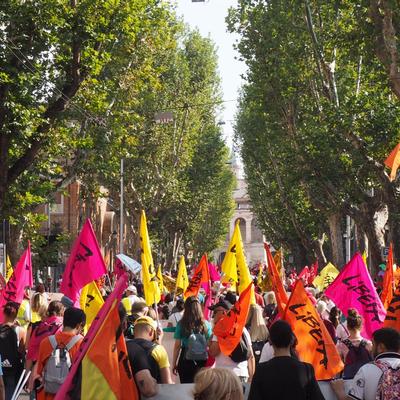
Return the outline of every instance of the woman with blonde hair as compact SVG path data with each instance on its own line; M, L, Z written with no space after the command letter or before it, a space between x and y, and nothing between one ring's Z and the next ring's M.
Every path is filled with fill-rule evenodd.
M33 323L38 322L46 318L46 315L48 306L48 302L46 297L42 294L38 292L36 292L33 296L31 302L31 312L32 310L31 321Z
M193 394L194 400L244 400L242 384L239 379L231 370L223 368L206 368L199 371L195 377L194 382L194 392Z
M250 334L256 365L258 364L261 354L263 348L269 336L268 328L263 317L263 312L260 306L256 304L250 306L250 310L249 314L248 323L246 326Z

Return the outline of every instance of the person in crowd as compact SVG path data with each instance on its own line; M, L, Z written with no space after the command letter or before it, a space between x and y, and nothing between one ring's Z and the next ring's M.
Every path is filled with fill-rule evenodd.
M336 334L336 336L338 340L342 340L346 339L349 335L349 332L346 327L341 321L341 314L342 316L340 309L335 306L331 308L329 315L329 319L335 328Z
M244 327L242 334L241 340L237 347L230 356L228 356L222 353L218 342L218 338L213 334L209 347L209 355L215 358L215 366L232 370L239 378L243 382L251 381L254 374L255 364L254 354L251 345L251 338L248 330ZM232 306L231 303L221 298L216 304L208 308L213 311L213 321L214 325L227 313Z
M271 321L273 320L277 312L277 307L275 293L272 291L265 294L265 300L266 305L264 309L264 317L269 327Z
M317 303L317 310L324 324L334 343L337 343L336 329L332 322L328 319L325 317L328 316L329 318L329 314L327 311L327 306L325 302L321 301Z
M43 293L37 292L33 295L33 296L31 300L31 321L32 323L39 322L43 319L42 318L46 316L48 305L47 297L42 294Z
M37 400L50 400L54 398L55 394L46 392L44 387L46 379L46 364L52 354L54 349L51 338L54 338L57 347L70 347L68 351L72 362L73 362L78 353L79 348L83 340L82 332L86 323L86 315L82 310L71 306L70 308L66 309L63 316L63 326L62 331L55 333L55 335L48 336L42 340L39 346L39 351L37 361L37 375L35 378L35 385L37 388Z
M179 373L180 383L193 383L195 374L205 365L208 357L207 344L212 335L212 331L210 323L205 320L199 299L195 296L189 296L184 303L184 310L182 318L177 324L174 335L175 343L173 353L173 371L175 375Z
M5 400L5 387L3 377L3 373L1 365L2 363L1 354L0 357L0 400Z
M23 369L25 350L26 330L17 324L18 303L13 302L9 302L5 304L3 311L4 317L4 323L0 325L0 353L2 361L3 377L5 388L5 396L6 400L12 399L11 398Z
M397 330L390 328L383 328L376 330L373 334L373 348L374 362L368 363L362 366L357 373L351 382L346 394L343 379L331 381L331 385L336 395L338 400L374 400L379 398L383 400L399 398L398 385L400 378L400 334ZM394 383L397 382L397 387Z
M255 279L254 282L255 291L254 291L256 303L262 308L264 308L265 304L263 296L260 294L261 290L257 285L257 279Z
M230 370L222 368L204 368L197 373L194 380L194 387L193 396L194 400L244 400L242 385L238 377Z
M348 309L347 328L349 332L349 336L344 340L337 343L337 349L345 365L343 372L343 378L348 379L352 379L355 375L361 366L372 361L372 344L369 340L365 339L361 336L362 322L362 316L354 309Z
M147 316L148 316L154 320L158 320L156 311L155 310L153 307L149 307L147 312Z
M31 321L31 316L30 295L30 288L31 287L27 286L24 289L24 297L19 307L17 318L19 325L26 329L27 329L29 324Z
M33 383L34 377L38 374L36 373L37 367L37 361L40 343L44 338L55 334L60 331L61 331L63 322L64 307L60 301L51 301L45 317L41 322L31 323L27 333L27 350L25 368L28 371L32 371L27 387L28 391L34 391Z
M182 319L183 314L184 310L184 301L182 298L178 298L175 306L176 312L172 313L169 318L168 321L168 327L176 327L178 322Z
M149 308L145 302L141 301L137 302L135 302L132 306L131 311L131 315L128 315L127 320L127 324L126 329L124 333L124 336L128 339L133 339L134 337L134 324L136 320L140 317L148 315Z
M262 308L257 304L255 305L251 305L249 314L248 323L246 326L250 334L253 352L254 354L256 366L259 362L262 350L264 346L268 339L269 333L264 320Z
M137 367L138 365L141 369L143 365L148 366L152 377L159 383L172 384L173 382L171 378L170 367L168 355L164 347L158 343L159 339L159 335L162 335L162 330L158 329L156 322L151 318L147 316L139 317L135 322L134 339L128 341L127 343L128 355L133 371L137 371Z
M302 362L291 356L291 346L294 340L294 334L289 324L286 321L280 320L274 323L270 329L270 338L274 351L274 357L269 361L264 363L260 363L256 371L250 387L249 400L262 400L266 398L284 400L325 400L316 381L313 365Z
M137 295L137 288L133 285L129 285L126 290L125 295L126 293L126 297L122 299L122 303L124 306L126 310L128 315L131 315L132 309L133 304L140 301L140 299Z

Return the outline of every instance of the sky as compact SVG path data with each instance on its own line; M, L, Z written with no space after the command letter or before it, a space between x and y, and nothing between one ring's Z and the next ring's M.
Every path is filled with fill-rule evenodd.
M185 22L194 28L197 27L202 35L211 38L214 42L217 49L219 61L219 72L222 80L221 84L222 88L224 104L224 109L221 116L221 122L224 121L226 125L222 125L225 139L228 145L232 145L233 126L236 107L236 101L242 81L240 76L245 72L245 64L234 58L239 54L234 50L233 45L239 36L227 32L225 20L229 8L236 6L238 0L205 0L205 2L192 2L192 0L172 0L177 6L177 14L182 16Z

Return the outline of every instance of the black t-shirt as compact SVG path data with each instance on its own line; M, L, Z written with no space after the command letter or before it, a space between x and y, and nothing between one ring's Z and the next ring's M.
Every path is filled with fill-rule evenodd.
M135 374L140 371L146 369L151 370L151 369L147 353L139 344L132 340L129 340L125 343L127 344L127 348L129 360L133 374Z
M318 384L315 378L314 370L311 364L301 362L292 357L286 356L275 357L269 361L258 365L252 381L248 400L324 400Z

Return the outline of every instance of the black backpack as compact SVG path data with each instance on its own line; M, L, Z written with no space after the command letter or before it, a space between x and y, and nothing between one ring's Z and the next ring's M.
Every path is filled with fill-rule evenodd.
M151 354L153 350L158 344L147 340L145 339L135 338L130 341L141 347L144 351L147 357L149 363L151 375L158 382L156 383L161 383L161 377L160 368L157 362L152 356Z
M238 363L245 361L249 359L251 355L251 350L248 345L244 335L244 333L242 333L240 340L238 344L229 357L235 362Z
M373 360L372 356L366 348L367 342L362 339L358 346L354 346L352 342L348 338L342 341L348 348L349 350L345 358L345 366L343 372L343 378L348 379L352 379L356 374L361 367L366 364Z
M2 368L4 376L14 376L19 377L22 372L23 365L21 356L19 352L18 345L18 339L17 334L14 327L12 327L6 324L2 324L4 325L0 325L0 352L1 356Z

